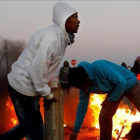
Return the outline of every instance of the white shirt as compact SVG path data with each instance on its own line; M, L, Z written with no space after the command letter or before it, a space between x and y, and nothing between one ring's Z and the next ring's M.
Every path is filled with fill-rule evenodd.
M65 23L68 17L72 15L77 12L75 9L68 5L62 2L59 2L55 4L53 11L53 19L54 25L41 29L35 33L33 34L24 50L18 59L12 66L12 70L8 76L8 80L10 84L14 89L23 94L29 96L47 96L51 96L51 89L48 85L48 83L54 81L54 77L55 72L59 65L65 53L65 50L69 42L69 39L67 34L65 30Z

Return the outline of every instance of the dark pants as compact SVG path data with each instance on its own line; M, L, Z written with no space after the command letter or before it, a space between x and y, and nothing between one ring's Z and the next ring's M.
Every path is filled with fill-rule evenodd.
M40 112L39 97L32 97L23 95L15 90L9 85L8 86L8 90L12 101L14 106L17 117L20 123L6 133L1 136L0 135L0 140L20 140L25 137L28 139L26 140L44 140L45 135L44 132L44 126L41 114Z
M135 87L133 87L130 91L126 92L122 95L120 99L113 103L110 108L106 109L104 109L102 108L99 116L100 132L100 140L111 140L112 138L112 119L114 115L115 114L120 102L123 98L125 95L129 100L136 108L140 113L140 82L138 82Z

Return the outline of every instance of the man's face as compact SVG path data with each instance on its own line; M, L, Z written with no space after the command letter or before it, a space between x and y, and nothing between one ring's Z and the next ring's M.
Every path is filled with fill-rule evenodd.
M89 81L89 77L84 81L86 82L82 83L83 84L78 87L75 87L79 89L86 90L88 87Z
M69 65L67 61L64 62L64 67L68 67Z
M77 32L80 22L78 19L78 13L76 13L74 14L67 19L66 21L65 28L68 33L77 33Z

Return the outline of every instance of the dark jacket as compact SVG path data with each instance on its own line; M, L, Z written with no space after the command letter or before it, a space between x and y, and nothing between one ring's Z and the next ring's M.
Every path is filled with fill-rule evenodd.
M140 74L140 63L139 65L138 61L135 61L133 66L131 70L136 76L139 74Z
M59 74L59 82L62 83L68 83L68 74L69 66L68 68L64 67L61 67Z

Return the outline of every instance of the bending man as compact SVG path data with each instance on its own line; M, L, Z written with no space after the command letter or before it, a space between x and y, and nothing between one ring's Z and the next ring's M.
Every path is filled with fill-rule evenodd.
M103 102L102 104L102 108L99 116L100 134L100 140L111 140L112 138L112 118L116 112L120 102L123 98L125 96L129 99L132 104L136 107L139 112L140 110L140 82L138 82L136 76L129 70L123 67L111 62L104 60L99 60L92 63L85 62L81 62L76 68L71 68L69 69L68 80L70 86L74 86L79 89L80 89L79 96L79 103L76 116L76 119L73 132L70 137L70 140L76 140L77 138L78 133L83 122L85 115L86 114L89 101L90 93L94 93L101 94L107 93L107 97L106 98Z

